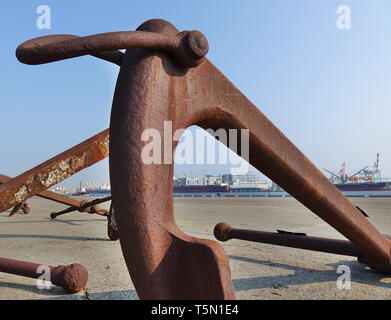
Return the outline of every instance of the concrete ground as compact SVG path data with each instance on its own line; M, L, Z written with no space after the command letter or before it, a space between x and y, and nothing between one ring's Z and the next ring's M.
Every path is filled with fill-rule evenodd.
M69 264L74 262L83 264L89 270L89 281L86 290L74 295L65 294L62 289L54 286L50 289L39 290L36 285L36 280L4 273L0 273L0 299L138 299L128 273L122 254L119 243L109 241L106 234L107 221L104 217L75 212L50 221L49 212L61 210L65 206L35 197L28 201L32 210L30 215L17 214L13 217L7 217L8 212L0 213L0 236L1 252L0 256L50 265ZM359 263L354 258L236 240L222 243L228 255L237 299L391 299L391 275L382 274L371 270ZM213 229L216 223L224 221L235 227L269 231L280 229L324 237L344 238L333 229L292 198L175 198L175 213L178 225L185 232L195 237L213 239ZM370 221L384 233L391 233L391 199L350 199L354 203L364 209L370 216ZM341 265L349 266L351 273L351 289L341 289L337 288L337 267Z

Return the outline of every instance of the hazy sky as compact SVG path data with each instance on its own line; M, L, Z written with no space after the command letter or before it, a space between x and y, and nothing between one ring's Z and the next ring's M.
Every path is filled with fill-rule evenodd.
M210 49L207 57L319 167L338 171L342 162L347 161L347 172L351 173L366 165L372 165L379 151L383 176L391 176L390 122L391 108L391 2L387 0L258 0L136 1L125 0L97 1L47 1L0 1L0 36L1 40L0 61L1 66L0 89L1 148L0 173L15 176L108 127L112 99L118 67L88 56L39 66L23 65L16 60L14 52L19 43L34 37L62 33L82 35L121 30L133 30L144 21L153 18L170 20L179 30L200 30L208 37ZM83 180L108 181L108 162L104 161L66 180L66 186L73 186ZM179 175L226 172L227 167L209 166L184 166L175 169ZM49 5L52 14L50 30L40 30L36 27L37 7L42 4ZM337 9L341 4L351 7L351 30L339 30L336 25Z

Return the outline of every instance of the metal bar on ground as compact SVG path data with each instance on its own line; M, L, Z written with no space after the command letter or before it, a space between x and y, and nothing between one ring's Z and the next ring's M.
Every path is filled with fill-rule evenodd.
M362 257L362 251L351 241L308 236L304 235L297 235L290 233L277 233L233 228L229 225L225 223L218 223L214 229L215 238L221 241L227 241L231 239L239 239L254 242L265 243L275 245L309 250L358 257Z
M28 262L4 258L0 258L0 272L8 273L31 278L37 278L42 275L39 271L41 266L48 267L49 270L44 270L50 272L50 281L55 285L62 287L66 291L70 293L77 293L86 287L88 280L88 271L82 264L72 264L68 266L63 265L55 266L49 266Z
M107 197L98 199L95 199L91 201L85 202L87 201L80 201L82 202L80 206L78 207L73 206L59 212L54 212L49 215L53 219L61 215L72 212L78 210L82 212L87 212L92 214L96 214L106 216L109 214L109 211L101 208L97 205L111 200L113 198L110 196Z

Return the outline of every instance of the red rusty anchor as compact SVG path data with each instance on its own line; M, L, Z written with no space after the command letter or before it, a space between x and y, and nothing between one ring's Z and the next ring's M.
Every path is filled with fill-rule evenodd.
M51 192L48 188L62 181L72 175L98 162L107 157L109 153L108 138L108 130L104 130L96 135L82 142L46 161L12 179L4 175L0 175L0 213L18 204L35 195L73 207L81 209L81 205L80 201ZM108 213L98 207L93 208L84 208L85 211L92 213Z
M80 212L87 212L91 214L96 214L107 217L108 223L108 235L111 240L117 240L117 230L113 228L113 210L109 211L100 207L99 204L111 200L111 197L89 201L82 201L53 192L47 189L74 174L86 168L107 157L109 153L108 140L108 128L94 136L65 151L29 170L12 179L10 177L0 174L0 213L14 206L9 216L13 215L20 209L29 214L30 209L25 201L34 195L69 206L70 207L59 212L55 212L51 213L51 218L53 219L61 215L78 210Z
M391 245L389 239L382 235L305 156L295 145L291 142L211 63L204 57L208 50L208 42L201 33L194 31L179 32L174 26L164 20L150 20L141 25L135 32L122 32L80 37L65 35L51 36L30 40L18 48L17 55L22 62L33 64L50 62L90 54L121 65L113 102L110 127L110 172L114 210L122 249L130 275L140 298L145 299L232 299L234 295L227 256L221 246L217 242L190 237L179 229L174 219L172 191L173 164L147 164L142 161L141 152L145 143L141 138L145 129L156 129L163 137L164 121L172 121L174 131L194 125L207 129L248 129L250 133L250 163L288 192L313 212L349 239L363 255L363 260L371 267L377 270L391 273L390 254ZM164 156L172 157L173 150L164 150ZM127 49L124 55L117 49Z

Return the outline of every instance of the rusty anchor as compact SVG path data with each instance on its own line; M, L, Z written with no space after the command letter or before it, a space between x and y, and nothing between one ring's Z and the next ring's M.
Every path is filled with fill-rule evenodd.
M0 213L14 206L9 216L14 215L20 208L27 214L30 210L26 202L29 197L36 195L42 198L70 206L68 208L59 212L55 212L50 215L52 219L64 214L75 211L84 212L106 216L108 221L108 235L111 240L118 240L114 235L117 231L113 230L112 215L109 211L100 207L98 204L111 200L111 197L89 201L82 201L47 190L51 186L60 182L72 175L92 165L108 156L108 128L100 133L48 160L12 179L4 175L0 175Z
M66 209L72 211L78 210L81 212L95 213L101 215L107 215L108 211L97 206L97 204L102 202L96 202L92 201L87 203L86 201L81 201L53 192L49 190L45 190L37 194L39 197L70 206L71 206L72 210ZM29 208L26 202L27 198L15 206L9 215L10 216L14 215L19 209L23 209L27 206L28 210ZM4 183L11 180L11 178L4 175L0 175L0 184ZM52 218L62 214L60 213L52 213L53 217Z
M77 293L86 287L88 280L88 271L82 264L72 264L68 266L63 265L55 266L47 266L50 270L50 280L54 285L62 287L67 293ZM0 258L0 272L8 273L31 278L39 278L41 274L38 271L41 265L33 263L4 258Z
M57 212L52 212L49 216L53 219L61 215L75 211L86 212L92 214L97 214L102 216L106 216L108 221L108 235L109 239L114 241L118 239L116 227L115 223L113 223L113 210L111 206L109 210L103 209L98 205L111 200L111 196L98 199L95 199L91 201L80 200L74 199L70 197L64 196L48 190L45 190L36 195L42 198L57 202L63 204L69 205L70 207L61 211ZM19 209L24 210L28 209L27 214L30 210L25 199L23 201L15 206L9 215L10 216L14 215ZM12 180L8 176L2 175L0 173L0 184Z
M44 198L74 207L80 208L81 204L80 201L49 191L48 188L64 180L70 176L90 166L107 157L109 152L108 147L108 128L100 133L65 151L12 179L6 176L2 176L3 182L0 186L0 212L7 210L32 196L37 195ZM96 208L99 212L102 208ZM92 209L86 208L87 212Z
M152 128L160 133L164 132L164 121L171 121L175 130L197 125L205 129L248 129L250 133L250 157L249 162L321 218L350 240L365 257L365 261L371 268L391 274L390 252L391 246L389 239L382 235L305 156L297 147L211 63L204 57L208 50L208 41L201 33L193 31L180 32L169 22L161 20L148 20L135 31L112 33L81 37L62 35L43 37L27 41L17 49L17 57L22 62L30 64L45 63L89 54L120 65L120 71L114 96L110 124L110 155L109 159L113 204L121 246L130 275L140 298L145 299L229 299L234 298L228 259L223 249L217 242L190 237L179 229L174 219L172 193L173 164L145 164L140 155L145 142L141 138L144 130ZM164 150L165 156L172 156L174 150ZM127 49L124 54L118 49Z

